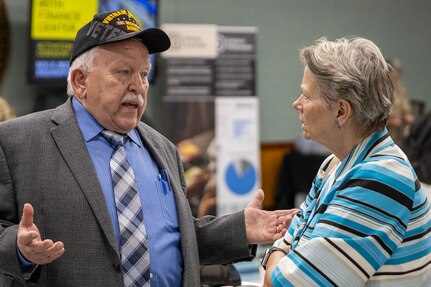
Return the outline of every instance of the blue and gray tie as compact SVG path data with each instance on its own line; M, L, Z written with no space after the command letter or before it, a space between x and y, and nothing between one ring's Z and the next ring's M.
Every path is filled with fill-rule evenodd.
M126 157L125 150L123 145L126 137L111 131L105 130L101 133L111 144L115 148L111 158L110 163L111 173L121 237L120 244L121 249L120 251L123 271L124 273L124 286L150 286L150 265L149 246L146 234L140 200L133 171Z

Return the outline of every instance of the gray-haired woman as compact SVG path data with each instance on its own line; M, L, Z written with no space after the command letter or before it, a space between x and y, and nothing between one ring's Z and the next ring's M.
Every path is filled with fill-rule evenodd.
M284 238L277 241L264 258L263 263L266 267L265 286L429 286L431 279L431 216L429 203L406 156L389 136L385 127L394 97L394 89L390 74L391 67L387 64L378 47L372 42L363 38L344 38L333 41L322 38L301 50L300 56L305 66L300 96L292 105L299 111L304 137L320 143L328 148L333 154L324 161L314 180L310 191Z

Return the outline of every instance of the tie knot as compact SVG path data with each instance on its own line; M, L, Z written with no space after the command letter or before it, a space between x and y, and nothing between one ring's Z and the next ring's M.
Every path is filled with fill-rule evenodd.
M118 146L118 145L122 146L124 144L125 136L119 134L108 130L103 130L101 133L104 137L114 148Z

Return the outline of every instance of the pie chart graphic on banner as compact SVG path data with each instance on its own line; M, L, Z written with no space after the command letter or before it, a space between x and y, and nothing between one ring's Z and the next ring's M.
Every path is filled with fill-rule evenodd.
M248 161L244 159L240 159L229 164L226 171L225 178L227 185L232 192L236 194L241 194L239 195L245 194L251 191L254 186L256 182L257 175L257 171L255 167Z

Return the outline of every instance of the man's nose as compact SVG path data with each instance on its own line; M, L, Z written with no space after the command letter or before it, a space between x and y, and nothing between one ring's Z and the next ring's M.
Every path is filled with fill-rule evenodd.
M130 90L136 94L141 94L145 91L146 87L146 79L142 78L142 77L139 73L135 73L132 77L130 85Z

